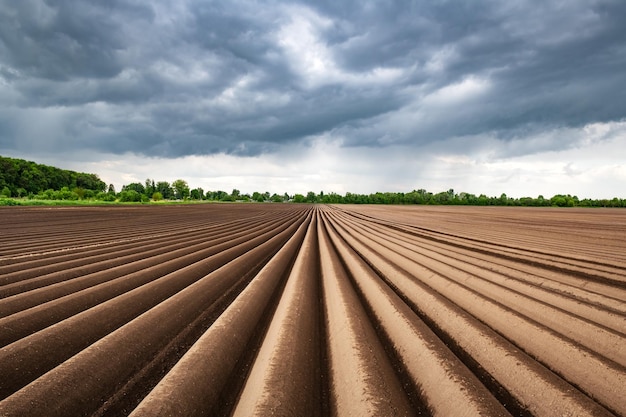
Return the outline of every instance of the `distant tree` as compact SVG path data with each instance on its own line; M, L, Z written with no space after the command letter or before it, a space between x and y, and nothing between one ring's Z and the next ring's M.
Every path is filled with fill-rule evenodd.
M300 194L295 194L293 200L296 203L303 203L305 202L305 198L304 195Z
M321 200L322 203L327 204L338 204L343 202L343 197L333 192L329 193L331 194L324 194L322 198L322 196L320 196Z
M18 185L29 192L38 192L47 188L47 180L44 173L40 170L38 165L33 163L28 164L30 165L25 166L18 180Z
M565 195L557 194L550 199L550 203L552 206L565 207L573 207L577 205L578 205L578 197L573 197L570 195Z
M169 182L165 181L161 181L156 183L156 190L159 194L160 192L164 199L169 199L167 200L174 198L174 192Z
M113 184L111 184L113 183L109 184L107 192L109 194L114 194L112 195L116 194L115 188Z
M74 193L67 187L62 187L59 191L54 194L54 199L59 200L77 200L78 196Z
M316 194L312 191L309 191L307 194L305 201L309 203L313 203L317 202L318 199Z
M357 200L357 195L353 194L347 191L343 198L343 202L347 204L355 204L356 198Z
M231 202L235 201L232 195L233 194L229 194L225 193L224 194L223 193L219 199L219 201L227 202Z
M138 202L142 201L142 194L132 189L128 189L120 192L119 199L119 201L124 202Z
M521 206L531 206L536 205L536 200L530 197L523 197L519 199L519 202Z
M204 199L204 192L202 188L196 188L190 191L190 198L194 200L200 200Z
M93 174L81 173L75 173L75 186L80 188L92 190L97 191L104 191L106 188L106 184L102 181L100 179L97 175Z
M152 200L157 201L161 201L163 199L163 195L159 192L157 191L152 194Z
M135 183L131 183L122 187L122 191L128 191L132 190L138 193L139 194L145 194L146 190L143 184L136 182Z
M98 192L94 197L96 200L101 201L109 201L107 202L115 201L116 199L115 194L113 194L106 192Z
M176 179L172 184L172 186L174 190L175 198L178 199L185 199L189 197L190 192L189 187L186 181L181 179Z
M489 200L487 196L485 194L481 194L478 198L477 203L479 206L485 206L489 204Z
M8 187L11 191L12 195L27 195L40 193L47 189L51 189L59 191L64 187L71 188L79 187L87 190L102 191L106 188L106 184L100 180L97 175L66 170L20 159L10 158L0 156L0 188ZM25 190L18 193L18 189Z
M78 199L84 199L86 196L86 190L80 187L77 187L73 189L73 192L77 195Z
M230 195L232 195L231 196L233 200L234 201L238 200L240 196L240 191L237 189L233 189Z
M149 178L145 180L144 187L145 191L145 195L150 196L152 196L156 190L156 185L154 180Z
M213 192L213 200L215 200L219 201L229 195L228 193L222 190L218 190Z
M450 204L450 196L449 192L441 192L432 196L431 201L434 204Z

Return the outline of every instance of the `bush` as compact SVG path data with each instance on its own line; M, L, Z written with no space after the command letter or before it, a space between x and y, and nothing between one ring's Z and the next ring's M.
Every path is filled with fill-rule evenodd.
M56 192L56 197L53 199L60 200L78 200L79 196L71 191L70 191L68 187L63 187L60 191Z
M19 202L16 201L10 198L0 198L0 206L15 206L20 205Z
M119 201L122 202L138 202L142 201L142 195L137 192L134 190L126 190L119 193Z
M99 192L95 197L95 199L99 201L112 202L116 200L116 196L113 194L108 193L104 192Z

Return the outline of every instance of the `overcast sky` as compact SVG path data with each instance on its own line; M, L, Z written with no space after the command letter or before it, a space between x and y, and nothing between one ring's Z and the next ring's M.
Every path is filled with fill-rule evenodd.
M406 191L423 188L435 192L449 190L519 197L568 193L588 198L626 197L626 0L450 1L307 1L105 0L0 0L0 154L96 174L117 187L134 181L186 179L192 188L288 193Z

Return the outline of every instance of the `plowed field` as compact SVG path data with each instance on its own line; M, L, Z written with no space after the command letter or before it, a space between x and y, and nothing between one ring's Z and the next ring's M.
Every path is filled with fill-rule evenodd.
M0 416L215 416L410 416L593 416L626 415L626 210L357 206L314 206L290 204L211 204L175 206L0 208Z

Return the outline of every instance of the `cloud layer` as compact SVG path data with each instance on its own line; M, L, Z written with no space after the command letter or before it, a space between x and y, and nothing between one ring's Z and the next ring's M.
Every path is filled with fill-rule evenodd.
M559 152L586 146L588 126L619 124L626 116L626 3L620 0L585 1L367 2L204 1L196 0L166 1L0 0L0 152L13 153L65 154L78 151L168 159L199 155L227 155L252 158L268 155L276 158L295 147L312 154L321 141L355 154L397 149L416 154L428 151L477 158L489 151L492 158L517 158L544 152Z

